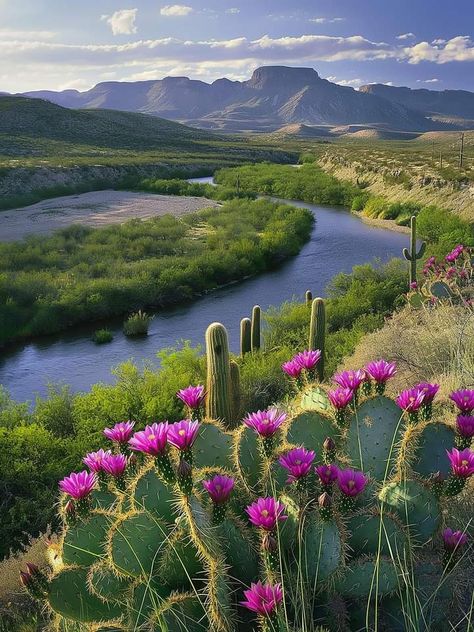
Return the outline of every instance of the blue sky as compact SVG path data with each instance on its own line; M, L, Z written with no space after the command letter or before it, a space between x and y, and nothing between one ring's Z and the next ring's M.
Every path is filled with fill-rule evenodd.
M178 2L153 0L79 0L0 0L0 90L12 92L43 88L54 89L86 89L101 81L154 79L169 75L184 75L207 81L223 76L245 80L258 65L277 64L314 67L323 77L353 87L372 82L389 83L417 88L474 90L474 0L292 0L183 0Z

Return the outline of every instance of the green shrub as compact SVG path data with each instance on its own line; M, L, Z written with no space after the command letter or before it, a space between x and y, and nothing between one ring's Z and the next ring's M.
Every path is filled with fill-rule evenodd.
M95 331L93 337L93 341L97 344L102 344L111 342L113 339L113 335L112 333L109 329L105 328L104 329L100 329Z
M125 321L123 326L123 330L126 336L132 337L139 336L144 336L148 334L148 330L151 323L153 317L140 310L138 312L133 314Z

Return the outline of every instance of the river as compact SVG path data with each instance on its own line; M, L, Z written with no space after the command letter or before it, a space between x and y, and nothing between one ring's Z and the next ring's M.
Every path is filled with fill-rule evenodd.
M297 256L287 261L277 269L229 286L224 287L193 302L157 312L146 338L130 339L122 334L122 318L106 323L115 336L112 343L96 346L90 338L98 327L97 323L76 328L72 331L27 342L4 350L0 356L0 382L16 401L31 401L36 394L45 395L48 383L68 383L74 392L87 390L96 382L112 383L115 379L110 369L131 358L142 367L146 363L157 367L156 351L169 347L184 339L194 344L203 344L205 330L210 322L220 321L228 328L232 350L237 351L239 344L239 324L241 317L249 316L254 303L265 309L296 297L302 301L307 288L311 290L314 296L323 295L325 288L333 276L342 271L349 272L354 265L377 260L385 261L400 254L407 241L407 235L366 224L349 212L341 209L291 201L294 205L308 208L314 213L316 220L310 240ZM197 179L208 183L212 179Z

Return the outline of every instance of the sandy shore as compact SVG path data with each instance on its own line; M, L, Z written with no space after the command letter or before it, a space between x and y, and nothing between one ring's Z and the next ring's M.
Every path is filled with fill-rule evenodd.
M397 225L394 220L388 220L384 219L372 218L365 216L360 213L354 213L358 217L366 224L406 234L410 234L411 230L410 227Z
M168 196L124 191L104 190L50 199L27 207L0 212L0 241L12 241L21 239L30 234L46 235L72 224L80 224L97 227L113 224L120 224L131 219L146 219L167 214L178 216L204 208L219 205L214 201L199 197Z

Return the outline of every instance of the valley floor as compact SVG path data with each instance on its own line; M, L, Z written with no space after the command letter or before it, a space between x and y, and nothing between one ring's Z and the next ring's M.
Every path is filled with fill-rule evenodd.
M24 208L0 212L0 241L13 241L21 239L30 234L50 234L56 230L64 228L72 224L80 224L98 228L112 224L121 224L130 219L147 219L168 214L178 216L205 208L218 206L216 202L200 197L171 196L125 191L106 190L104 191L95 191L77 195L67 196L46 200Z

